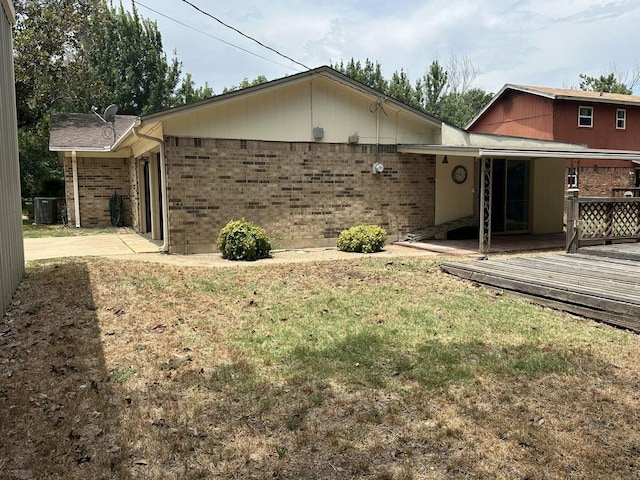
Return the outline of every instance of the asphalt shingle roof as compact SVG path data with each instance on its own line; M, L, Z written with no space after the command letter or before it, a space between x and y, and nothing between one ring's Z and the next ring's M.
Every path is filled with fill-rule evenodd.
M52 115L52 122L50 133L49 149L53 151L74 149L81 150L94 150L105 149L111 146L114 142L113 130L94 114L61 113ZM118 137L133 125L137 117L128 115L115 115L115 127Z
M635 103L640 104L640 96L628 95L594 91L589 91L566 89L547 87L530 86L524 85L507 85L514 88L527 91L534 93L539 93L552 96L566 98L573 98L583 100L590 100L605 101L613 103L621 103L630 104Z

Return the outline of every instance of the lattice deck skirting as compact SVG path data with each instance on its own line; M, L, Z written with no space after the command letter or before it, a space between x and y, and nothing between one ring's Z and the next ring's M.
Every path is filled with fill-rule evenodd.
M640 198L579 198L579 240L603 240L640 239Z

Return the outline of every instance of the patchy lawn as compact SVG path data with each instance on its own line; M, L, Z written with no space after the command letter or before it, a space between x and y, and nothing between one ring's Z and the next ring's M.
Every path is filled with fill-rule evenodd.
M150 264L128 260L77 260L32 264L8 313L0 322L0 478L134 478L438 479L442 478L599 479L640 478L640 337L520 301L443 274L434 259L383 259L375 257L344 261L215 269Z
M35 224L28 220L23 220L23 238L65 237L76 236L80 236L97 235L119 233L129 233L133 232L130 228L126 227L92 228L76 228L71 226L58 224L52 225Z

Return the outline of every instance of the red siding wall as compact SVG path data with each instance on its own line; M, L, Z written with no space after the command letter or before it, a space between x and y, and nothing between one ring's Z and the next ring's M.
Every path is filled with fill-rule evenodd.
M555 104L554 111L554 139L558 141L585 144L592 148L598 148L620 150L640 150L640 135L636 134L640 131L640 107L580 101L557 100ZM579 106L588 106L593 107L593 127L578 127L578 110ZM626 108L627 115L626 130L616 129L616 112L618 108Z
M549 140L553 140L553 105L552 100L520 92L507 91L500 100L495 103L470 129L472 132L506 135Z

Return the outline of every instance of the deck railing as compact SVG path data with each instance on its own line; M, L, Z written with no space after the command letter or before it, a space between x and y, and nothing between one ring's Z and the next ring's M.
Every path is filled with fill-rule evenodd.
M611 189L612 191L612 197L640 197L640 187L636 187L624 188L616 187Z
M618 198L584 197L570 196L568 200L567 217L567 252L575 253L581 245L599 243L609 243L622 240L640 240L640 197Z

